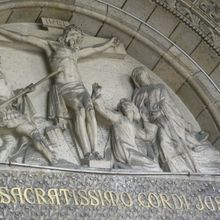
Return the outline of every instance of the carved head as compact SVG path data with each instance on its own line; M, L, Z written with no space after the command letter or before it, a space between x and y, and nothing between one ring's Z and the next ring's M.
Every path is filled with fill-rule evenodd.
M145 67L139 66L141 67L136 67L132 72L131 78L134 83L136 87L141 87L145 85L150 84L151 82L150 76L148 72Z
M73 24L70 25L66 27L65 28L62 35L58 38L58 41L65 45L66 45L72 48L76 48L76 49L80 48L80 46L83 40L84 36L84 34L81 29L77 27Z
M129 100L125 98L121 99L117 107L118 110L122 112L122 114L129 118L130 119L138 121L140 120L140 115L138 109L135 105L134 103Z

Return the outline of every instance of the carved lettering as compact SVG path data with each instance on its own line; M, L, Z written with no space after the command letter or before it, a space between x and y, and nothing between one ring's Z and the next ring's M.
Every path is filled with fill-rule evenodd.
M19 203L24 204L25 203L25 199L24 201L22 193L21 188L17 187L15 187L11 189L10 192L13 198L14 203L16 203L21 202Z
M116 206L117 206L119 199L118 193L117 195L115 192L109 191L105 191L104 193L104 197L109 203L109 205Z
M49 189L48 192L48 197L50 198L51 204L60 205L60 202L58 193L58 189Z
M183 201L182 201L181 197L176 194L172 194L171 197L172 197L175 209L182 209L184 205Z
M87 196L87 191L85 190L80 190L79 189L78 194L80 198L80 205L84 206L88 206L89 204L89 200Z
M190 209L189 204L185 195L181 196L183 197L185 207L187 208L185 209Z
M69 197L70 191L71 190L65 189L60 189L60 195L64 194L62 195L64 195L65 203L65 204L69 205L70 203Z
M39 188L35 188L35 192L38 205L39 204L48 204L47 200L45 198L45 191L43 189Z
M150 206L148 202L147 203L146 195L142 193L139 193L137 198L139 203L139 205L140 205L146 208L150 208Z
M99 206L100 202L96 191L94 190L88 190L88 194L90 198L90 205L93 206Z
M135 201L130 193L124 192L105 191L93 189L86 190L86 189L73 190L64 188L53 188L46 190L39 188L34 188L30 187L26 188L15 187L11 188L5 187L0 187L0 204L24 204L26 203L34 205L64 205L86 206L95 207L102 207L106 206L119 207L129 208L133 206ZM144 208L158 209L165 208L163 209L182 210L189 210L191 207L200 211L207 210L214 212L220 210L220 197L216 196L217 197L205 196L203 197L199 195L196 201L195 206L191 206L186 195L170 194L151 192L147 193L138 193L136 196L137 205Z
M96 191L98 192L99 196L102 206L105 206L103 195L103 192L102 194L101 190Z
M160 200L157 195L156 193L149 193L148 196L148 200L151 206L155 208L159 208L160 204Z
M196 208L201 211L205 209L205 206L200 196L199 195L198 200L199 200L197 204L196 203Z
M206 196L204 199L204 202L206 206L209 210L215 211L215 207L213 201L213 200L210 196Z
M0 187L0 203L7 204L11 203L11 197L9 196L9 192L7 187Z
M27 188L25 189L24 190L23 195L26 202L30 204L35 204L36 202L35 197L33 201L31 198L32 197L34 197L34 190L31 188Z
M76 192L73 190L72 189L72 193L75 205L77 205L78 207L79 203L76 195Z
M214 199L216 203L218 211L219 209L220 211L220 197L215 197Z
M162 204L164 208L166 208L173 209L172 204L171 206L170 200L167 195L163 194L159 194L161 201Z
M124 192L120 194L120 198L122 203L123 203L123 205L127 207L131 207L133 204L132 198L131 197L129 193Z

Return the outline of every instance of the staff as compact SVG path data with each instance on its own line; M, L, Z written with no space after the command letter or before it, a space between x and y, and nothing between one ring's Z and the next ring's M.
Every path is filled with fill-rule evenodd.
M22 96L35 90L36 87L45 81L61 72L59 69L58 71L56 71L48 75L37 82L36 83L32 83L27 86L23 89L22 89L20 93L10 98L4 102L0 104L0 109L3 108L15 100Z

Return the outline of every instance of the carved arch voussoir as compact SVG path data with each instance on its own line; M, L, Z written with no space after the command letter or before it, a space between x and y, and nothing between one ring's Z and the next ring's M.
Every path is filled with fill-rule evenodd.
M206 0L193 1L195 2L184 0L151 0L161 6L173 14L181 20L187 25L194 31L201 36L204 41L206 41L209 46L219 55L220 55L220 17L220 4L218 0L214 0L210 1Z

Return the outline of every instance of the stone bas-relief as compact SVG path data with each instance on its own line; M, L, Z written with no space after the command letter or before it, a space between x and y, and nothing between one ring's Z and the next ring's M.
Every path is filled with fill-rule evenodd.
M112 125L111 128L111 144L112 150L116 160L115 167L120 168L126 168L124 167L131 168L138 167L150 171L161 171L158 164L143 154L138 148L135 142L135 136L140 136L147 141L152 141L143 131L135 129L133 122L140 119L140 116L137 107L130 101L126 99L121 99L117 107L118 111L112 111L106 108L103 100L100 93L100 86L97 84L93 84L93 95L95 110L102 115L105 119L110 121Z
M57 41L52 42L37 37L21 35L1 29L0 33L9 38L18 41L24 42L43 49L46 55L52 71L60 71L60 74L55 77L55 87L51 95L53 98L50 108L53 108L53 113L51 113L50 117L56 119L60 124L60 118L65 117L63 106L60 107L61 104L65 104L69 108L74 111L75 117L75 132L85 159L93 156L97 159L102 159L96 149L97 145L97 125L95 115L91 101L90 96L81 79L77 64L77 59L88 57L94 54L99 53L111 47L115 47L117 44L117 40L113 38L113 39L103 45L89 48L80 49L80 45L83 40L83 35L82 31L73 25L65 27L63 34L59 37ZM59 97L55 98L57 93L62 98L61 102ZM56 103L63 102L60 104Z
M83 43L85 34L77 27L71 25L66 27L61 35L57 36L57 40L52 40L37 36L30 35L26 35L0 28L0 34L11 40L26 43L42 49L45 53L46 57L45 61L49 64L51 72L56 71L60 72L50 80L51 83L48 102L48 117L42 130L46 135L48 143L53 143L51 152L45 153L47 147L35 147L47 160L52 161L50 153L55 156L55 162L51 165L73 167L78 166L79 168L87 166L99 168L118 169L138 169L147 171L168 172L220 172L220 159L219 152L213 148L207 139L208 135L204 132L197 132L192 129L190 124L184 120L166 88L163 84L154 84L146 80L147 69L141 67L134 69L130 69L129 75L133 70L132 78L137 88L134 90L133 99L129 93L119 104L117 111L114 112L115 106L111 106L111 110L105 107L100 91L100 87L96 84L93 89L92 98L89 93L90 88L86 87L82 79L84 73L79 71L78 63L81 58L88 58L84 62L88 62L92 55L102 56L107 50L111 49L113 54L117 54L117 49L120 44L116 38L108 39L101 43L93 43L92 46L83 47ZM98 147L98 132L103 126L109 135L102 137L104 145ZM31 136L26 133L24 134L32 139L35 146L35 136ZM39 135L44 141L44 138L41 131ZM92 163L84 163L86 159ZM107 153L105 145L109 146ZM110 122L110 126L105 122L106 121ZM4 148L0 153L4 154ZM96 115L103 116L97 118ZM33 153L29 152L29 156Z
M167 90L163 84L155 84L151 83L150 76L144 67L138 67L133 70L131 77L136 87L132 99L139 109L142 118L144 123L149 121L158 126L157 136L158 156L161 166L165 171L178 172L219 172L220 154L211 144L208 140L208 134L202 131L196 132L192 129L192 125L183 118Z
M11 134L14 132L19 135L30 139L33 141L33 145L49 162L51 164L56 161L52 151L52 145L46 139L46 138L41 135L36 126L31 116L28 119L26 112L31 113L31 109L25 110L32 105L26 96L26 95L23 96L21 102L19 99L6 105L3 105L7 100L13 96L15 92L11 91L10 87L7 82L3 73L0 72L0 109L1 118L0 116L1 123L0 127L2 136L2 144L1 148L2 148L0 157L2 162L6 161L10 157L13 150L13 145L10 146L9 142L3 137L6 135ZM28 148L28 140L23 139L20 144L21 144L20 148Z

